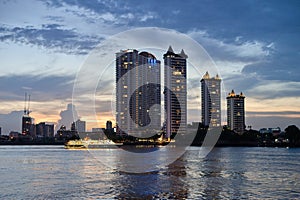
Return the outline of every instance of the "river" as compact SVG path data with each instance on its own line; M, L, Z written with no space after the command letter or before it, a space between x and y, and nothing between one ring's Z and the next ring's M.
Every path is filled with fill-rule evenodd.
M300 148L283 148L239 147L215 148L204 158L199 158L199 148L190 148L176 161L172 164L154 172L142 173L133 173L121 172L104 165L92 156L88 150L67 150L60 146L0 146L0 174L1 178L0 187L0 199L135 199L254 199L300 199Z

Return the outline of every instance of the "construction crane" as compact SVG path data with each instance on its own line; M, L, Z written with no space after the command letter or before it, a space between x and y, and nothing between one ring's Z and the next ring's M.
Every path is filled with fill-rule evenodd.
M24 115L29 115L31 113L30 108L30 99L31 95L28 95L28 103L27 100L27 94L25 91L25 95L24 110Z
M25 91L25 95L24 108L24 115L26 115L27 111L26 105L27 103L27 93Z

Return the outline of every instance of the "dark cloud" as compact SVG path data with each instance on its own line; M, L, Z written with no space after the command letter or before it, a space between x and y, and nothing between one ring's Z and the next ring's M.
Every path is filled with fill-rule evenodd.
M50 22L60 23L64 22L64 18L60 16L55 16L50 15L43 17L47 20L52 21Z
M18 43L31 44L43 47L67 54L86 54L90 52L103 38L95 36L83 35L79 34L75 29L63 29L62 25L56 24L43 24L41 28L35 28L31 26L21 27L15 27L11 28L6 25L1 25L0 31L3 33L0 36L0 41L12 41Z
M233 88L236 93L243 92L247 97L247 91L252 89L258 86L260 83L259 79L256 76L234 75L231 77L223 79L224 87L226 94L230 92Z
M300 125L299 118L294 117L276 116L269 116L265 117L255 116L253 117L247 117L246 120L246 125L248 126L252 126L252 128L258 130L261 128L268 128L279 127L283 130L289 126L290 125L295 125L298 127L300 127Z
M280 54L276 55L275 54L273 59L268 61L260 62L248 65L247 65L243 68L242 73L245 75L253 74L257 75L260 79L269 80L274 80L291 81L300 82L300 78L299 76L300 72L300 68L298 67L300 64L299 56L295 55L288 58L289 57L280 56Z
M0 114L0 127L2 127L2 134L4 134L6 135L10 133L10 131L14 131L21 132L21 125L22 121L23 111L12 111L11 113L5 114Z
M283 111L285 112L279 111L254 111L256 112L252 111L253 112L247 111L247 115L257 115L264 116L262 115L267 116L273 116L278 115L282 116L295 115L300 115L300 111Z
M108 11L122 13L122 10L124 13L129 10L134 10L128 4L128 2L124 1L118 1L120 0L114 1L107 0L97 1L86 1L66 0L50 0L48 1L42 1L42 3L45 3L48 7L52 7L56 8L70 6L75 6L81 8L82 8L91 12L100 13L106 12Z
M71 98L72 94L74 76L58 76L50 75L52 76L32 75L13 75L9 76L0 76L0 94L3 93L6 95L0 95L0 99L3 101L7 101L24 100L24 91L30 90L30 92L35 101L47 101L57 99L62 99ZM7 95L8 93L11 95Z

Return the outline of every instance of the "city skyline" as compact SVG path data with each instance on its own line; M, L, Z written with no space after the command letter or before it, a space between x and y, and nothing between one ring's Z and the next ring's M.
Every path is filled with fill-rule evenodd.
M292 2L288 4L281 2L234 2L232 7L223 2L207 2L203 4L196 2L185 4L175 1L172 5L162 6L158 9L153 6L160 2L151 4L147 3L137 6L135 10L128 9L134 5L129 2L96 2L92 5L85 2L72 2L63 1L48 1L44 3L39 1L25 2L21 1L1 2L1 18L0 53L2 62L0 69L0 91L1 95L0 120L3 134L8 130L20 129L20 117L23 113L24 91L32 94L31 106L33 111L30 115L36 119L36 123L45 121L57 123L62 116L71 111L65 107L72 102L72 91L74 79L79 69L90 51L100 42L117 33L139 27L147 27L151 26L168 28L183 33L200 43L216 63L218 71L224 85L225 95L233 89L244 92L247 97L246 112L246 124L255 128L279 126L283 129L292 123L300 127L299 120L300 115L299 104L299 53L299 20L299 2ZM89 123L89 118L81 114L75 116L87 121L88 130L96 126ZM242 11L237 19L233 14L233 9ZM103 128L106 120L112 120L105 112ZM176 52L181 50L181 46L172 46ZM195 80L191 80L192 85L199 87ZM201 121L199 116L192 121ZM221 113L225 112L224 105ZM32 8L38 12L31 12ZM213 17L210 13L217 13ZM225 96L223 94L223 106ZM204 69L201 74L206 73Z

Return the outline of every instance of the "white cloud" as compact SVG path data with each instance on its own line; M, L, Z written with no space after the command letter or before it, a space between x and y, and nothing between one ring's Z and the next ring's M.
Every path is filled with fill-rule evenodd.
M252 97L255 97L260 99L269 98L283 97L286 96L293 97L298 97L300 93L300 82L294 82L290 81L286 82L278 81L274 81L262 80L259 85L254 88L248 90L248 93L250 93ZM300 106L300 102L299 100L299 104Z
M148 12L147 14L140 16L140 21L143 22L150 20L148 19L153 19L157 17L157 15L153 12Z
M206 48L207 48L212 57L217 59L221 58L221 60L229 60L233 59L237 57L241 59L245 58L249 59L249 58L257 61L265 58L270 55L270 52L274 49L274 45L268 44L264 42L260 41L247 41L241 42L241 36L237 36L234 43L227 43L219 39L214 38L209 35L206 30L199 30L193 29L195 30L188 31L187 34L188 35L197 41Z

